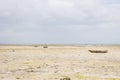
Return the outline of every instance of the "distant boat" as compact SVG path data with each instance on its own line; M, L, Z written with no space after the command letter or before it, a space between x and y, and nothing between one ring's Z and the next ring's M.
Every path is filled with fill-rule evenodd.
M107 53L109 51L105 50L88 50L89 52L94 53Z

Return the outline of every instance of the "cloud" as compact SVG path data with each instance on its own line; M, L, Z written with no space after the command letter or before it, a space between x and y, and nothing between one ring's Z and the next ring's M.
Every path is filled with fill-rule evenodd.
M112 39L113 40L109 41L114 43L114 41L117 38L117 42L119 39L115 35L118 34L118 31L120 23L120 18L119 14L120 14L119 8L120 8L119 4L120 4L118 0L113 1L113 0L63 0L6 0L2 1L2 0L0 2L0 35L1 41L0 43L28 43L56 43L79 43L77 42L84 43L90 42L93 43L106 42L110 39L109 35L114 34ZM96 36L98 39L100 35L100 40L103 39L102 41L97 40ZM18 40L20 39L24 40L22 41ZM109 36L108 39L105 37ZM92 37L92 38L89 37L93 36ZM68 37L67 39L65 38Z

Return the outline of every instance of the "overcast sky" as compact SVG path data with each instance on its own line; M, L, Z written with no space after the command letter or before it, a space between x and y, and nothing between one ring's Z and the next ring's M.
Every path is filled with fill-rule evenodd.
M0 44L42 44L47 43L52 44L56 44L60 43L65 44L120 44L120 0L0 0Z

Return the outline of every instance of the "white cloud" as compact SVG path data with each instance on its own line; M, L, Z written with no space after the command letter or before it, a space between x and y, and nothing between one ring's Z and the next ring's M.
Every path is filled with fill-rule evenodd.
M7 39L7 38L12 36L16 38L17 36L22 35L26 36L25 38L24 36L25 40L28 35L30 40L30 37L34 37L35 35L39 35L40 39L38 40L42 40L44 42L45 39L51 40L50 37L55 38L53 37L57 37L58 39L57 35L61 36L61 40L58 40L58 42L62 42L66 36L69 36L65 33L74 33L68 38L75 38L80 35L76 35L76 33L79 34L82 32L83 35L88 35L87 37L94 34L96 33L94 36L98 36L97 35L97 31L105 30L102 32L106 32L108 30L112 32L107 32L111 34L115 29L117 32L117 27L119 30L120 22L120 10L119 12L120 7L118 1L116 0L116 2L110 2L107 0L3 0L5 1L0 0L0 37L1 39L4 35L6 36L2 39ZM92 33L95 29L96 30L95 33L94 32ZM78 38L78 41L82 39ZM24 34L22 33L20 32L24 32ZM89 33L90 30L91 33ZM92 39L89 40L92 41ZM113 36L116 37L118 36ZM9 43L9 38L8 41Z

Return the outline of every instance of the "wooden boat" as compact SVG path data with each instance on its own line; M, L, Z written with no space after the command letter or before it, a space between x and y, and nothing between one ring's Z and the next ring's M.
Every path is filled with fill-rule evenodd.
M88 50L89 52L94 53L107 53L109 51L105 50Z

